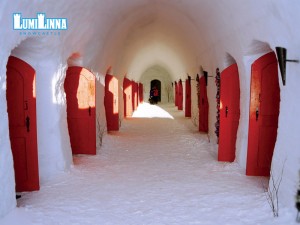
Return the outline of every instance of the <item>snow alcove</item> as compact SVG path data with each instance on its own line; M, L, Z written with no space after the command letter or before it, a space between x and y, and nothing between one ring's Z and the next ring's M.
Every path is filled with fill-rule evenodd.
M296 224L295 196L299 185L300 155L300 119L299 95L300 71L299 19L300 2L296 0L259 1L215 0L192 1L130 0L97 0L29 1L3 0L0 4L0 116L0 224L126 224ZM149 101L151 90L158 87L157 103ZM275 47L285 48L287 60L281 60ZM286 82L284 86L280 65L279 60L286 62L285 68ZM273 211L268 203L275 203Z

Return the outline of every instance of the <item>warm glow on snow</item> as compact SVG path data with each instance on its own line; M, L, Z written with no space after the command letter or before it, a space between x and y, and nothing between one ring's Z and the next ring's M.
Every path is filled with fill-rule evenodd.
M36 76L34 76L33 85L33 97L36 98Z
M298 103L300 94L300 64L294 62L300 58L299 0L254 0L250 1L192 0L188 1L174 0L98 0L31 1L1 0L0 8L0 88L0 225L106 224L111 225L169 224L176 225L201 224L262 225L293 225L299 209L295 207L295 196L300 180L300 137L300 107ZM282 180L281 185L275 191L281 216L273 219L265 191L257 174L249 174L249 166L255 172L261 169L267 175L271 172L269 187L272 191L272 181ZM92 143L97 147L95 156L79 155L73 164L73 145L70 139L83 143L81 149ZM16 200L16 186L25 180L31 186L32 176L39 181L40 191L20 193L23 198ZM10 83L10 73L22 75L22 90L6 88ZM286 62L287 85L282 82L279 62ZM154 85L159 89L159 104L150 105ZM12 136L14 122L22 127L22 135ZM7 65L10 56L15 57L27 64ZM17 107L16 119L10 120L9 104ZM235 158L224 162L219 157L223 150ZM36 74L35 80L27 84L28 73L33 68ZM114 75L115 83L106 85L106 74ZM58 21L56 29L52 29L47 21ZM288 54L279 54L277 46L286 49ZM27 95L34 100L36 107L30 107ZM23 174L20 178L15 166L22 168ZM29 135L32 126L36 127L36 135ZM202 78L205 73L209 77L206 86ZM74 129L77 136L73 138L69 131ZM33 144L35 153L34 164L31 148ZM262 100L253 101L260 93ZM39 165L35 170L30 169L33 164ZM74 109L74 121L69 115ZM90 134L94 141L87 141ZM274 155L266 156L270 151ZM65 26L59 21L66 21Z
M157 105L152 105L148 103L144 103L140 105L139 104L138 110L133 113L132 117L137 118L167 118L174 119L172 115L171 115L166 111Z

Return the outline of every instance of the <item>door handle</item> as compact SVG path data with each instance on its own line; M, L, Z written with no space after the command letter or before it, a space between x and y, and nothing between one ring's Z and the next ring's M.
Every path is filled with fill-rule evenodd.
M258 106L256 109L256 121L258 121L259 113Z
M24 110L28 110L28 101L24 101Z
M225 110L225 116L227 119L228 111L228 107L226 105Z
M89 105L88 113L89 111L89 116L91 116L91 107Z
M28 115L26 118L25 125L26 123L26 127L28 133L30 130L30 119Z

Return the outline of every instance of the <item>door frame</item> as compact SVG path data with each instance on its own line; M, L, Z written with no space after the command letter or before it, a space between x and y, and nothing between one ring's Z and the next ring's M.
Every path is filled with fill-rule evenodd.
M112 75L108 74L106 74L105 79L105 90L104 103L106 116L107 130L108 131L118 131L119 129L119 110L118 89L118 81L116 77Z
M96 155L96 79L93 73L87 69L83 67L77 66L72 66L67 69L66 74L64 85L67 101L67 116L69 136L73 154L83 154ZM89 107L81 109L78 100L78 95L77 88L76 93L72 89L69 94L69 90L68 84L72 87L76 86L79 87L80 83L79 84L81 75L85 79L89 81L89 88L87 92L89 96L88 99L88 103ZM84 130L85 131L80 133L76 131L79 125L80 123ZM88 120L88 124L82 122L81 118ZM82 136L87 134L88 141L86 141ZM85 140L84 144L79 143L79 140ZM77 110L73 111L75 104ZM69 103L68 104L68 99L73 102ZM76 121L76 124L75 124L70 120ZM87 102L82 102L85 104ZM91 83L93 84L91 87ZM89 97L92 96L92 98Z
M247 153L246 175L255 176L270 176L273 153L277 138L278 123L280 104L280 91L278 73L278 63L274 52L269 52L254 61L251 67L251 82L250 91L249 114L248 146ZM270 86L271 85L268 81L268 88L262 89L263 81L262 71L272 77L273 85L271 90ZM268 111L276 113L264 116L264 109L270 106L274 108ZM272 96L272 102L266 102L264 98L266 92L270 96ZM275 128L271 128L270 132L265 132L264 127L273 127L275 121ZM269 141L269 134L273 135ZM270 95L269 90L273 92ZM272 121L268 119L273 118Z
M7 63L7 89L6 93L9 129L11 148L13 157L15 173L16 191L18 192L39 190L39 176L38 155L37 132L36 107L35 84L35 78L36 74L34 69L26 62L14 56L10 56ZM15 126L11 125L10 116L12 110L14 115L16 114L15 109L12 105L10 108L10 95L9 91L10 83L10 72L11 70L21 75L23 83L23 102L21 107L23 110L24 114L17 113L24 118L22 118L23 124L18 124ZM15 148L22 147L17 143L23 143L25 147L24 151ZM24 169L26 169L26 177L23 176ZM12 93L16 93L20 90L12 90ZM22 151L23 153L23 157L18 157Z
M236 63L226 68L221 72L220 77L221 82L220 95L220 121L219 138L218 157L218 161L232 162L235 160L236 146L237 132L239 124L240 112L240 91L239 78L238 67Z

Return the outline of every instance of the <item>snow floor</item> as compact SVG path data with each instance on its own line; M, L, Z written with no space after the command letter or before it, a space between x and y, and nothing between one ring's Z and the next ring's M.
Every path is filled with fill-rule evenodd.
M40 224L47 225L76 225L92 224L103 225L183 225L193 224L210 225L266 225L270 224L281 225L296 224L294 215L282 206L279 218L274 218L261 184L267 180L256 177L247 177L237 163L223 163L217 161L217 145L209 142L207 135L198 132L191 119L184 118L183 112L178 110L172 105L150 105L145 103L140 105L133 118L123 120L120 131L111 133L105 135L103 145L95 156L78 155L74 157L74 165L69 172L65 172L41 185L40 192L22 193L22 198L18 200L18 207L0 221L1 225L13 224L32 225Z

